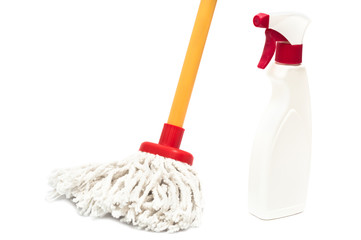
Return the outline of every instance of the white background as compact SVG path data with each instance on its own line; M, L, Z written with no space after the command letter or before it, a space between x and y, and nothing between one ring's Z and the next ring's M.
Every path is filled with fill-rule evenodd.
M65 200L49 203L44 200L48 190L47 177L54 168L80 165L86 163L120 160L135 152L143 141L157 141L170 108L199 3L194 0L116 0L112 1L72 0L35 0L31 1L1 0L0 5L0 187L1 239L190 239L223 238L232 239L361 239L361 211L361 96L360 57L361 53L360 10L358 1L345 0L341 1L279 1L260 0L256 1L219 0L184 127L186 131L182 148L195 155L194 166L202 183L205 205L203 220L201 227L170 235L166 233L157 234L135 229L110 218L96 219L78 216L74 206ZM256 68L264 44L264 30L253 27L252 18L256 13L277 11L299 11L313 19L304 39L304 64L308 69L313 115L313 146L312 169L307 207L304 213L287 218L271 221L262 221L250 215L247 210L247 189L248 169L252 143L260 117L268 102L271 92L270 82L263 71Z

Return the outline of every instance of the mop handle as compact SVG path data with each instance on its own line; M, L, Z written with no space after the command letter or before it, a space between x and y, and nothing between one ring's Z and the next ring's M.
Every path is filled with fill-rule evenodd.
M216 6L217 0L201 0L193 30L182 69L177 88L168 120L168 124L174 125L179 127L183 126L184 121L191 96L194 84L204 48L211 23L214 11Z

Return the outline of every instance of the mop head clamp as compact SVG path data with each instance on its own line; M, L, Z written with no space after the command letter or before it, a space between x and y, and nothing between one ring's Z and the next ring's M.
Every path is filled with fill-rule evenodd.
M170 158L187 164L192 165L193 163L193 155L185 151L179 149L182 139L184 133L184 129L180 127L166 123L164 124L160 139L158 144L147 142L142 143L139 151L146 152L162 156L166 158Z

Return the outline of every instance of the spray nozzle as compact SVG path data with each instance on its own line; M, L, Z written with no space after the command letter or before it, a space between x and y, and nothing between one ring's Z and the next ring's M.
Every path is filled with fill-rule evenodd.
M292 65L301 64L302 60L302 45L304 33L310 21L308 18L302 15L292 13L270 14L259 13L254 17L253 22L256 27L265 28L266 39L264 48L261 59L258 65L259 68L264 69L269 64L275 52L276 54L275 60L279 63Z

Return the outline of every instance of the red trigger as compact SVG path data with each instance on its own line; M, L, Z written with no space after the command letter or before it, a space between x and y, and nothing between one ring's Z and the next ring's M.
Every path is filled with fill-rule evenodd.
M266 29L265 33L266 37L266 39L264 49L262 55L262 56L258 65L258 68L264 69L268 65L272 58L275 52L276 48L276 42L279 41L286 41L288 42L286 38L282 35L276 31L271 29Z

